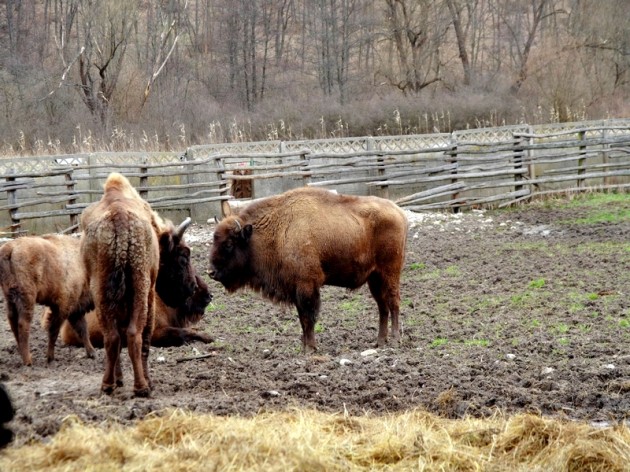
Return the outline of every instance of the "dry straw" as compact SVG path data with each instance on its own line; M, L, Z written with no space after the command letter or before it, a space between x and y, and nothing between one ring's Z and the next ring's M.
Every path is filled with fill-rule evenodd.
M394 415L354 417L299 410L276 413L264 413L251 418L202 415L176 410L150 416L129 428L116 424L101 426L84 424L74 417L66 418L61 430L46 444L34 444L10 448L0 454L0 471L109 471L114 470L137 471L164 470L171 472L182 471L355 471L364 470L515 471L627 471L630 463L630 430L624 425L598 429L588 424L544 418L528 414L505 418L498 415L489 419L447 420L419 410Z

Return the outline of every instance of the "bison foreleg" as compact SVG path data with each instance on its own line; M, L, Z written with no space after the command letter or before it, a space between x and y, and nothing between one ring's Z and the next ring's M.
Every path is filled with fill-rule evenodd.
M200 331L191 328L161 327L154 330L151 340L151 345L158 347L178 347L191 342L198 341L208 344L213 342L214 338Z
M295 303L302 328L302 338L303 352L307 354L314 353L317 349L314 331L315 326L319 312L320 306L320 296L318 288L308 291L298 291Z
M77 312L69 314L68 320L70 324L76 333L78 337L82 342L85 348L87 357L91 358L95 358L95 350L89 338L89 334L85 318L85 314L82 312Z
M57 307L50 307L51 311L49 320L48 325L48 337L47 360L48 364L54 360L54 353L56 341L58 337L61 325L63 321L62 317Z

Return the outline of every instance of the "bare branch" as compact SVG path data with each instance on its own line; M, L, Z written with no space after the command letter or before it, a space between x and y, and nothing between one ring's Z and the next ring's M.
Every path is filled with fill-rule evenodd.
M73 65L81 55L84 51L85 47L81 47L80 51L77 54L73 60L69 63L64 71L61 76L58 86L54 89L50 91L47 95L39 99L38 101L42 101L52 96L55 92L61 88L65 81L68 73ZM66 65L65 60L64 61L64 65Z

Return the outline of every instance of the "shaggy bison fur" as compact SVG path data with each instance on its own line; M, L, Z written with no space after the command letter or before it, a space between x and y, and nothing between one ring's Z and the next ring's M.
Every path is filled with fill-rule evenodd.
M138 396L148 396L152 388L148 367L150 342L154 325L155 295L156 287L164 303L170 306L178 306L193 294L197 287L196 277L190 261L190 250L183 240L183 232L190 221L176 229L172 224L164 222L139 195L126 178L119 173L111 173L106 181L102 198L85 209L81 216L81 224L83 231L81 250L99 322L103 331L106 363L101 389L106 393L110 393L118 386L122 385L122 374L119 358L122 346L122 338L125 338L134 374L134 393Z
M331 285L355 289L367 283L378 306L380 318L377 345L382 347L387 341L387 324L391 316L391 336L396 342L400 336L399 320L400 276L404 261L407 230L407 221L404 212L391 201L376 197L362 197L342 195L318 188L300 188L250 203L236 214L229 215L216 226L210 257L210 275L230 292L248 286L276 302L294 304L297 309L302 329L302 342L305 353L316 350L314 329L320 307L320 290L323 285Z
M18 350L25 365L33 365L29 345L29 337L35 304L47 305L50 310L50 321L48 325L48 339L47 362L54 360L54 348L62 322L67 319L83 341L88 356L93 358L94 350L88 338L84 316L85 312L93 308L92 298L89 291L84 267L79 256L80 248L79 241L73 236L51 234L43 236L26 236L8 242L0 247L0 281L6 302L8 320L18 345Z

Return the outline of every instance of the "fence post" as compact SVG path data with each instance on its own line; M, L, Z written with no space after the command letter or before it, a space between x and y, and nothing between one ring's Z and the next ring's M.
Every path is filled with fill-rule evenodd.
M603 143L602 148L602 164L604 165L603 170L606 173L608 173L608 167L607 165L609 161L608 150L611 146L606 142L607 138L607 129L603 127L602 132L602 139ZM610 179L608 176L604 176L603 180L603 184L606 188L610 183ZM604 123L607 125L607 122Z
M88 188L90 192L88 196L88 202L91 203L99 199L100 197L91 192L100 189L99 183L97 177L97 170L94 166L98 164L99 158L93 153L89 153L87 156L87 160L89 169L88 171L89 175Z
M305 169L310 163L310 159L307 157L310 152L306 150L302 150L300 153L300 159L302 162L302 169L303 167L305 173L303 175L303 184L306 188L310 182L311 180L311 172Z
M142 188L139 192L140 196L145 200L148 200L148 176L145 175L148 173L147 160L148 162L146 155L142 160L140 168L140 173L143 174L140 178L139 186Z
M522 182L523 180L523 176L521 172L523 168L524 142L525 138L521 135L513 135L514 139L514 147L513 154L514 168L515 172L514 177L515 184L514 189L515 192L520 192L523 188Z
M67 206L76 204L75 185L73 179L73 171L71 170L64 174L66 185L66 189L69 196ZM70 226L73 233L77 232L78 224L78 215L74 213L70 213Z
M580 157L578 160L578 170L577 172L579 176L585 173L585 161L586 161L585 157ZM577 183L577 188L583 188L585 180L582 178L578 178ZM579 132L579 137L580 141L584 141L585 139L586 132L583 130ZM582 155L586 154L586 146L583 144L579 146L581 156Z
M377 157L377 176L380 181L384 180L386 176L385 169L385 161L383 155L379 154ZM389 185L382 185L378 187L378 197L389 199ZM376 149L375 141L373 137L368 137L366 143L366 151L372 151Z
M223 197L228 195L229 186L225 179L225 163L222 157L216 156L218 157L214 157L214 164L217 170L216 173L216 178L218 182L221 182L219 195ZM227 199L225 199L220 201L221 215L223 217L227 216L226 209Z
M11 222L11 229L12 237L16 237L19 232L21 225L20 220L16 218L17 210L17 188L12 189L7 191L7 202L10 207L9 210L9 214ZM15 170L16 169L12 168L8 170L6 178L6 182L16 182L15 174L16 174Z
M451 184L455 184L458 182L457 173L457 156L458 150L457 139L455 135L451 132L451 143L452 141L450 156L448 160L449 164L455 164L455 168L450 171L452 176L451 180ZM459 190L451 195L451 201L459 199ZM460 208L452 205L452 209L454 213L458 213Z

